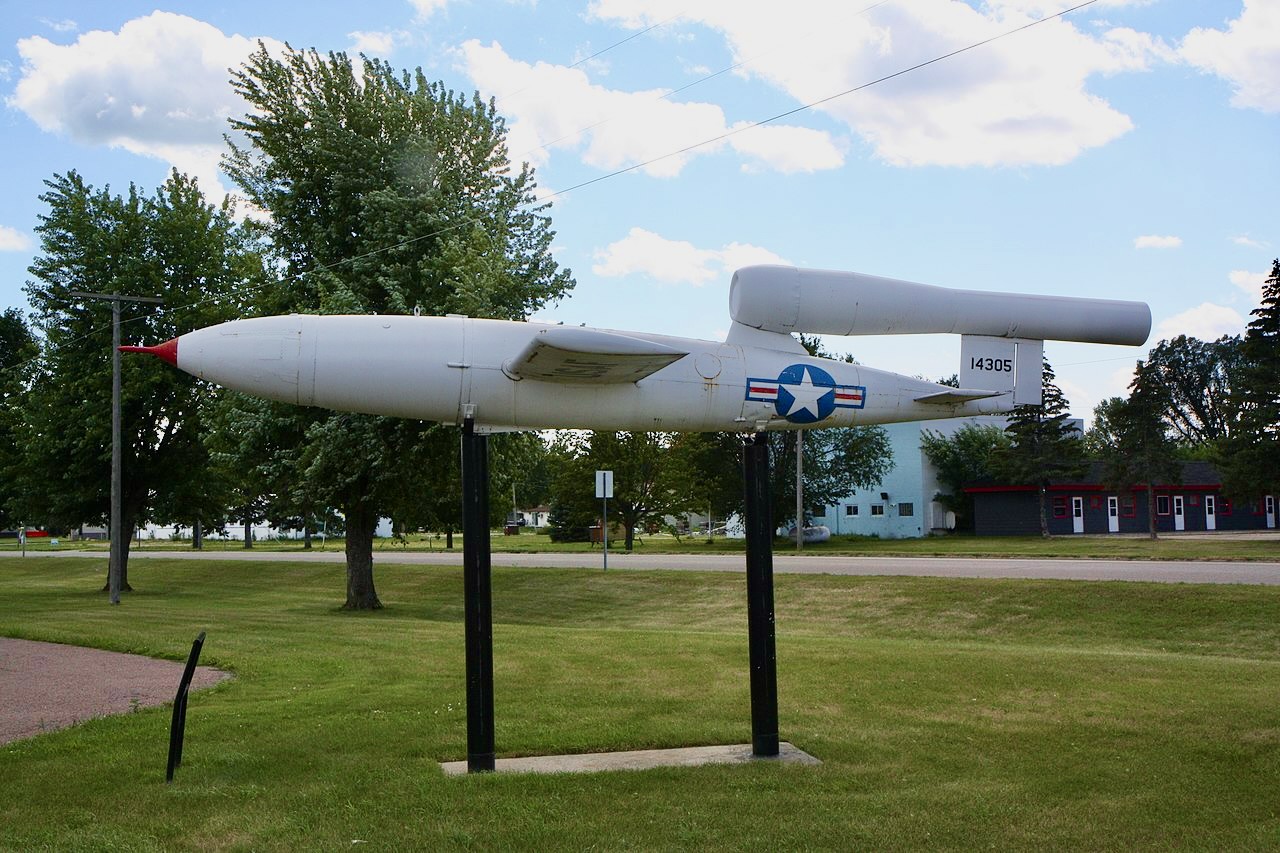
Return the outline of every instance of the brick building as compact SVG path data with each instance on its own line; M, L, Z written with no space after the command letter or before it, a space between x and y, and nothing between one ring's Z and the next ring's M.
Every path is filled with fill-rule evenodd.
M1184 462L1179 484L1157 484L1155 490L1156 527L1158 532L1273 529L1277 527L1276 495L1265 495L1253 500L1234 503L1222 493L1220 475L1210 462ZM1149 530L1146 484L1123 490L1107 488L1101 463L1091 463L1087 474L1077 482L1056 482L1049 486L1046 505L1050 533L1056 535L1122 533L1144 533ZM1038 493L1036 486L976 485L964 490L975 499L975 532L979 535L1034 535L1040 532Z

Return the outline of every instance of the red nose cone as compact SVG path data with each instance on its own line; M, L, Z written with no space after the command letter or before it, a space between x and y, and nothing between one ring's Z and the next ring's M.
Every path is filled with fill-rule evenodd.
M154 346L122 346L118 349L122 352L151 354L173 366L177 366L177 359L178 339L176 338Z

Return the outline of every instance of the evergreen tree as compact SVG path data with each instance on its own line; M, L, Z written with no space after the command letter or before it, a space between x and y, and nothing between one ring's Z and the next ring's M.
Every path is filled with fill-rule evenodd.
M1038 492L1041 535L1049 538L1047 508L1047 487L1054 480L1081 476L1085 468L1082 443L1078 432L1069 422L1068 400L1054 382L1055 374L1046 358L1043 362L1041 405L1016 406L1012 412L1005 430L1011 444L993 454L992 461L997 476L1010 484L1037 486Z
M1253 319L1248 326L1242 348L1243 367L1233 400L1239 413L1239 423L1236 433L1224 444L1221 462L1226 490L1239 501L1259 499L1263 495L1280 493L1280 259L1276 259L1264 285L1261 304L1251 312Z
M270 234L285 275L281 285L262 295L256 308L261 313L461 313L476 317L520 319L567 292L573 280L551 257L552 232L545 206L536 202L531 168L512 169L507 158L505 126L491 103L454 93L417 72L400 74L381 61L289 49L277 60L262 46L232 78L233 86L252 110L231 124L248 142L233 145L225 168L254 204L271 215ZM361 415L342 415L276 404L241 408L238 418L267 418L277 425L248 431L265 442L239 445L235 453L246 470L264 458L274 470L267 480L286 483L311 504L337 507L346 518L347 609L381 608L373 580L372 537L379 515L406 518L437 483L434 472L457 455L457 430L425 422Z

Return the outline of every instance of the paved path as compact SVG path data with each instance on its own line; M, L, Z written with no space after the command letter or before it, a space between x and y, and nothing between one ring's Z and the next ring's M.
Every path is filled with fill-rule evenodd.
M1204 583L1238 583L1280 585L1280 562L1213 562L1071 559L1010 559L854 556L802 556L775 553L774 566L777 573L1099 580ZM744 572L743 555L655 555L610 553L610 569L717 571ZM161 558L298 562L343 562L341 551L284 552L235 549L226 551L132 551L131 559ZM585 553L492 554L494 566L600 568L601 553ZM399 564L461 566L461 549L450 552L375 551L375 564ZM55 551L30 552L28 558L106 557L105 552Z
M185 667L184 663L81 647L0 637L0 744L68 726L96 717L129 712L138 707L160 705L173 700ZM197 666L191 684L192 690L214 685L230 675L208 666Z

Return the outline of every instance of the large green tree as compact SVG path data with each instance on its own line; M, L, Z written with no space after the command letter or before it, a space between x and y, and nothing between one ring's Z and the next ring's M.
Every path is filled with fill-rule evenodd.
M578 520L600 516L603 506L594 496L595 470L614 471L614 496L609 501L610 518L624 528L624 550L633 550L636 530L661 521L665 516L687 512L693 505L693 497L682 488L686 483L682 466L671 452L673 436L667 433L594 431L562 433L558 456L562 459L553 492L557 516Z
M887 433L879 426L814 429L804 431L801 472L803 524L860 488L868 488L881 482L893 469L894 461ZM771 509L774 528L796 521L796 460L799 431L772 431L768 435L771 471Z
M549 250L553 235L545 206L536 202L531 168L513 169L508 161L504 124L491 103L451 92L420 72L400 73L382 61L290 49L275 58L262 46L231 79L251 110L231 123L236 137L224 167L255 205L270 213L270 233L284 277L281 285L262 295L256 309L261 313L292 311L328 313L460 313L478 317L521 319L572 287L570 272L558 268ZM270 461L272 482L287 481L310 502L338 508L346 517L347 609L380 608L373 577L372 536L379 517L402 511L433 488L433 470L457 452L456 433L447 438L438 425L401 419L337 414L271 404L243 408L238 418L268 418L284 425L249 430L254 436L293 436L291 445L241 443L238 454Z
M965 492L965 486L993 479L993 459L997 454L1006 452L1013 442L1002 428L993 425L967 423L948 436L934 430L924 430L921 435L921 450L936 470L939 483L946 491L939 494L938 498L943 505L956 514L956 528L962 530L972 530L974 523L973 497Z
M686 497L689 511L698 514L709 514L711 520L727 518L741 509L743 501L743 475L740 457L743 439L740 434L719 432L715 433L681 433L674 436L669 449L677 491Z
M10 470L20 495L15 507L24 515L63 529L106 520L110 509L112 313L108 302L71 296L71 290L164 297L164 305L123 305L122 338L127 342L157 343L240 314L245 293L262 284L264 270L255 228L237 221L229 203L210 205L192 180L176 173L151 197L132 186L124 196L92 188L75 171L49 179L41 199L48 208L37 227L42 250L29 269L35 278L26 288L44 348L21 408L20 462ZM208 493L195 486L203 481L208 459L201 437L213 387L154 359L125 358L122 365L123 489L122 530L129 531L146 518L164 521L190 520L207 510ZM127 588L127 540L121 570L122 588Z
M1239 414L1238 429L1224 445L1221 463L1226 490L1240 501L1280 492L1280 259L1276 259L1265 282L1260 305L1251 312L1254 319L1249 324L1242 347L1242 368L1232 401Z
M825 513L826 508L851 494L858 488L868 488L882 481L895 466L887 432L878 426L805 430L803 440L798 431L776 431L769 433L771 515L774 529L790 521L801 527L814 515ZM825 350L820 337L801 334L798 338L800 344L814 357L836 359L852 364L857 362L852 354L837 356ZM796 519L796 481L797 445L803 441L801 456L802 519Z
M1161 340L1151 351L1141 370L1147 377L1146 382L1163 387L1166 406L1162 415L1180 444L1190 447L1211 445L1230 436L1241 413L1232 403L1233 387L1240 374L1243 340L1238 336L1227 336L1208 342L1182 335L1169 340Z
M1169 404L1169 389L1157 381L1156 374L1143 371L1143 363L1139 361L1128 399L1113 398L1100 404L1095 411L1096 423L1094 442L1101 449L1105 482L1115 490L1129 490L1138 486L1146 487L1149 537L1157 539L1155 496L1156 484L1176 484L1180 478L1181 466L1177 458L1176 445L1170 433L1171 429L1165 419Z
M1011 484L1037 486L1041 535L1049 538L1047 512L1047 489L1052 480L1080 476L1085 468L1082 437L1069 421L1069 404L1061 390L1054 382L1055 374L1046 358L1042 367L1042 400L1040 404L1018 406L1012 411L1005 431L1011 441L1010 445L992 454L992 465L997 476Z
M0 528L7 529L25 521L10 512L17 496L14 477L10 472L17 463L17 445L21 435L20 416L18 406L22 395L29 386L27 378L34 366L33 361L38 353L37 342L20 310L10 307L0 314Z

